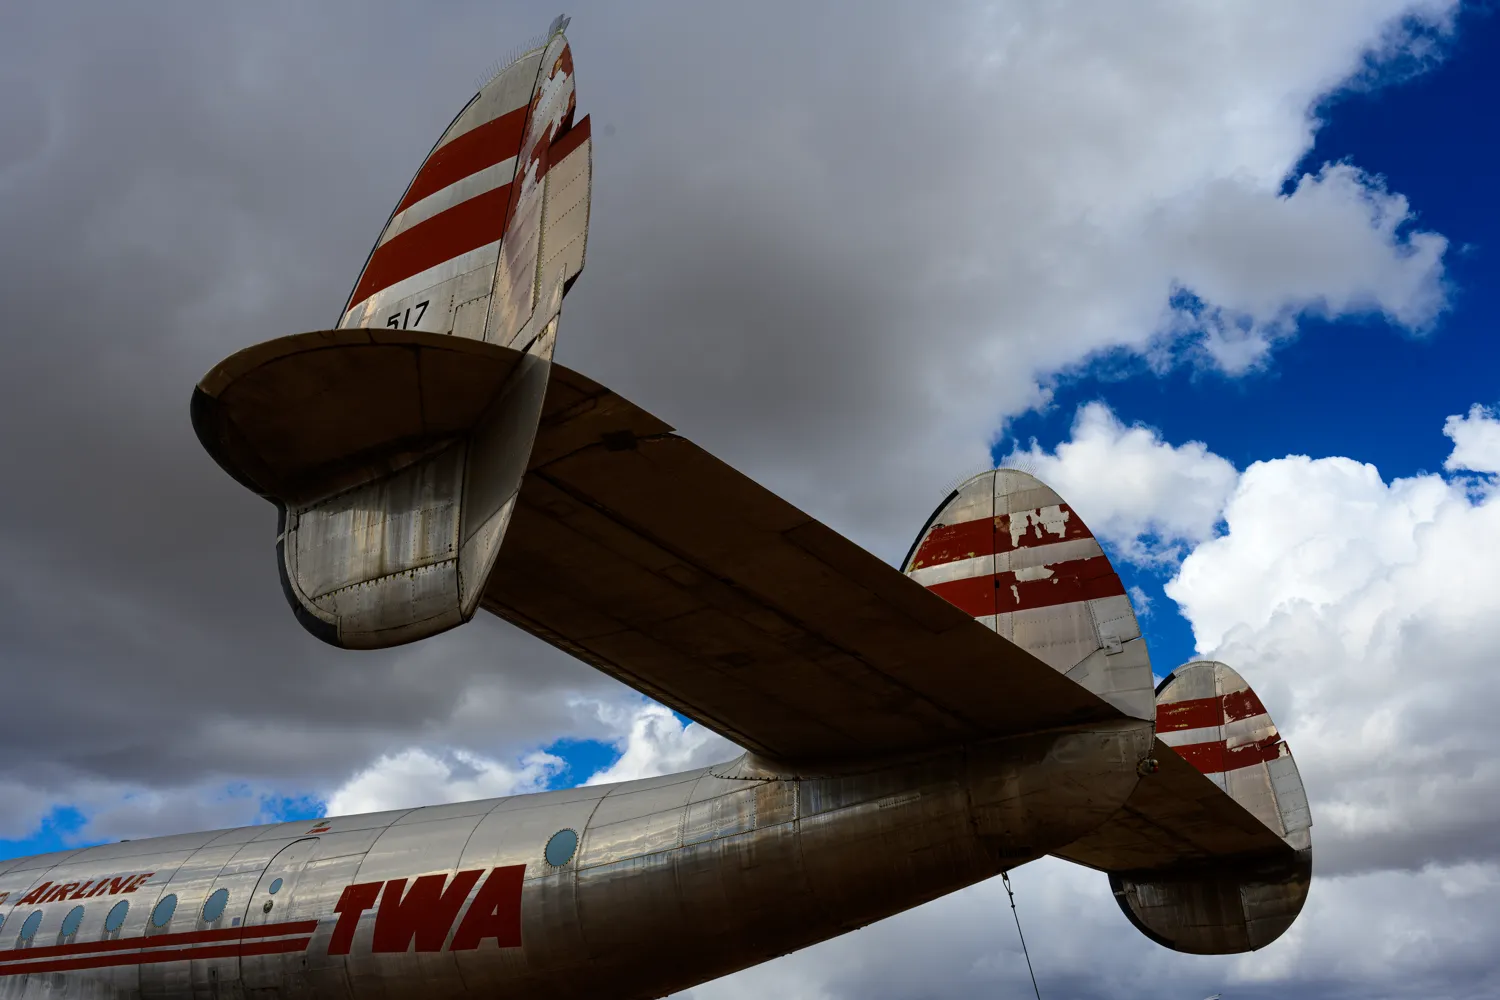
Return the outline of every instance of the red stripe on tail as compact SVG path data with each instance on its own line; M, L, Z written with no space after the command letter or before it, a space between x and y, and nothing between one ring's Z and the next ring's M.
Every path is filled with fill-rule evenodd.
M518 154L528 111L528 106L522 106L468 131L436 149L422 166L396 209L401 211L423 198L487 167L492 166Z
M1048 567L1053 575L1045 579L1019 580L1014 572L996 574L996 611L1003 612L1030 610L1121 595L1125 593L1124 585L1111 567L1107 557L1101 556L1058 563Z
M916 553L910 569L918 569L968 558L1043 546L1060 542L1093 537L1086 525L1065 503L1058 508L1069 515L1063 523L1063 533L1059 535L1028 522L1023 533L1013 541L1010 526L1011 516L1024 517L1030 512L986 518L934 527L923 540Z
M1124 586L1104 556L1058 563L1050 566L1053 575L1045 579L1019 580L1015 571L931 584L928 589L973 616L1031 610L1125 594Z
M1157 704L1157 733L1221 726L1224 721L1221 699L1215 696L1205 698Z
M1172 748L1184 759L1202 773L1211 774L1236 770L1276 759L1285 753L1285 744L1277 734L1263 740L1230 748L1223 740L1189 745Z
M505 185L474 197L440 213L397 235L376 249L351 299L351 304L357 304L389 286L460 255L500 239L503 234L503 219L507 208L511 186Z
M934 527L923 540L910 567L914 570L928 566L944 564L968 558L993 554L995 544L994 518L984 519Z

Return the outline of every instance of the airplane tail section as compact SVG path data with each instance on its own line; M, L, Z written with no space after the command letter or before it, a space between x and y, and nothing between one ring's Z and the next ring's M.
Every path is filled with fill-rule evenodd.
M349 649L391 646L441 632L472 618L510 520L545 398L562 299L583 266L589 215L591 148L588 118L576 121L572 56L559 18L542 43L516 59L481 88L444 132L394 209L356 282L336 330L280 338L240 352L207 374L193 394L192 420L200 441L226 472L279 506L277 555L284 591L299 621L318 638Z
M997 468L967 479L938 507L914 543L902 567L907 575L1132 718L1151 720L1155 715L1149 655L1124 585L1083 520L1060 496L1027 472Z
M1128 919L1153 941L1178 951L1202 954L1237 953L1261 948L1275 940L1293 923L1306 898L1311 878L1311 817L1305 790L1290 751L1256 694L1236 671L1221 662L1197 661L1179 667L1157 690L1157 772L1145 775L1123 809L1101 828L1057 854L1107 872L1115 898Z

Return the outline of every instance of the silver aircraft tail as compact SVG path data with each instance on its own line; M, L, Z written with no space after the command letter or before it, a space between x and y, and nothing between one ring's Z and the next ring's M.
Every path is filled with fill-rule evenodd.
M1235 670L1217 661L1194 661L1177 668L1157 689L1157 772L1145 777L1120 812L1098 830L1056 854L1107 872L1118 904L1132 924L1157 943L1184 952L1204 954L1236 953L1265 947L1286 931L1298 916L1309 892L1311 873L1311 815L1305 789L1290 750L1258 696Z
M511 517L545 397L562 298L583 267L589 214L591 146L588 118L576 122L572 56L559 18L542 45L522 55L482 87L445 131L399 200L356 282L337 330L282 338L235 354L206 375L193 395L192 421L203 446L233 477L279 506L277 556L284 589L299 622L328 643L350 648L384 647L439 633L473 617Z

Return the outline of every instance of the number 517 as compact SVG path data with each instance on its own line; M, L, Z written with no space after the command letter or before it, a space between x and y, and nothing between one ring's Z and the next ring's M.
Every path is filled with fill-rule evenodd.
M387 318L386 326L390 328L405 329L409 328L420 323L429 305L429 300L425 300L403 310L392 314ZM413 310L417 310L415 320L411 317Z

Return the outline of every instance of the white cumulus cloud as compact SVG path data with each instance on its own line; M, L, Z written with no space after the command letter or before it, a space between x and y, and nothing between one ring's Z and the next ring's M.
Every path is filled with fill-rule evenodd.
M1165 590L1192 624L1199 651L1235 665L1262 695L1296 752L1312 798L1322 871L1415 868L1438 862L1500 861L1500 727L1500 689L1494 682L1492 638L1500 613L1500 498L1433 475L1384 481L1375 467L1350 459L1293 456L1254 464L1246 470L1225 509L1227 532L1192 551Z
M1199 193L1166 209L1161 239L1183 287L1208 305L1176 312L1182 329L1202 331L1202 348L1218 367L1236 374L1263 362L1275 340L1294 332L1299 314L1340 315L1377 312L1396 324L1415 330L1427 329L1447 302L1441 279L1446 239L1431 232L1401 233L1414 218L1406 199L1348 163L1326 164L1315 174L1303 175L1288 195L1233 179L1214 180Z
M1500 418L1494 410L1475 403L1465 415L1450 415L1445 422L1443 433L1453 441L1453 450L1442 466L1449 471L1467 470L1484 473L1500 473Z
M526 755L514 766L462 750L439 753L421 748L411 748L380 758L334 791L326 800L329 815L354 814L543 791L549 779L565 767L564 761L554 755L538 752Z
M729 760L741 752L734 744L696 723L683 724L671 711L654 702L637 706L631 714L628 731L620 742L621 756L611 766L596 772L585 784L600 784L674 773Z
M1069 438L1049 453L1033 441L1027 450L1015 449L1001 464L1024 468L1053 488L1081 516L1095 534L1113 544L1124 557L1140 562L1155 562L1181 554L1184 546L1212 538L1224 505L1239 478L1232 464L1197 441L1176 445L1164 442L1156 430L1141 425L1125 426L1105 403L1091 402L1078 409Z

